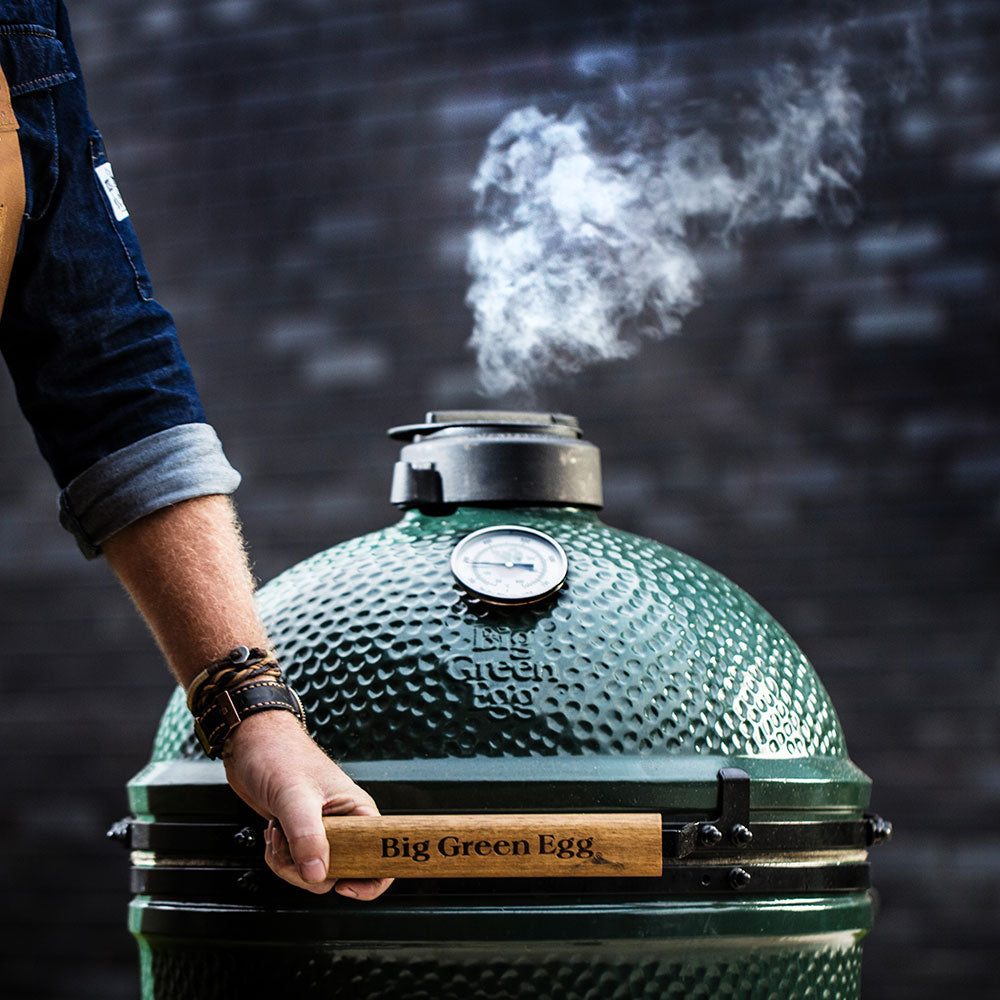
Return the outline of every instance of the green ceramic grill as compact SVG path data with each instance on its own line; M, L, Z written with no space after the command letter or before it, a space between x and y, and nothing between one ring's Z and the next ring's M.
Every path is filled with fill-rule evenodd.
M292 567L260 590L259 605L289 680L301 696L314 737L373 796L387 817L514 816L657 814L659 874L629 875L602 864L562 877L491 876L424 877L418 864L373 904L300 892L279 882L262 864L262 823L228 790L220 764L201 755L180 690L163 715L150 763L128 786L133 814L120 831L132 850L130 926L139 943L144 998L202 1000L275 992L284 998L426 998L436 1000L609 1000L613 998L857 998L862 942L873 918L867 848L888 836L888 824L866 813L871 781L849 760L836 713L813 668L785 631L741 589L708 567L660 543L609 527L596 516L602 502L598 449L583 440L575 418L558 414L458 411L427 414L425 422L391 431L402 443L391 498L405 512L391 527L334 546Z

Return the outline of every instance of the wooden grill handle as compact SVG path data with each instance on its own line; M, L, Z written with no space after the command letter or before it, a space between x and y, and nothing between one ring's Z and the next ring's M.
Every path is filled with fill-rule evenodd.
M662 817L657 813L554 813L534 814L339 816L323 817L330 846L330 871L340 877L448 878L661 876L662 872Z

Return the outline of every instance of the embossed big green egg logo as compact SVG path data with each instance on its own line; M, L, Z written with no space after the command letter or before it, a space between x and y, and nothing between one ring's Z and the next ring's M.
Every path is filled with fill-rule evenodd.
M529 719L536 715L540 692L545 685L559 681L555 664L541 660L533 646L529 632L490 626L476 626L471 650L446 657L444 664L448 676L469 686L473 708L486 710L490 716L500 719L512 716Z

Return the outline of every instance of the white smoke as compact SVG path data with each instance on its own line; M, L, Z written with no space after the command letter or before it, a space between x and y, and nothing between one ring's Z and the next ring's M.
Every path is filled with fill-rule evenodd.
M725 128L710 120L693 125L633 113L611 129L604 118L596 130L594 108L579 106L560 116L529 107L512 112L493 132L474 182L478 223L470 238L468 267L472 280L467 299L476 317L471 343L478 354L481 384L489 395L528 389L597 361L622 358L634 353L638 336L660 337L677 331L685 315L700 302L702 277L690 231L722 240L736 239L744 228L772 220L804 218L816 214L850 217L853 185L863 169L862 129L863 102L848 80L845 55L829 45L808 66L787 61L757 75L750 95L726 111Z

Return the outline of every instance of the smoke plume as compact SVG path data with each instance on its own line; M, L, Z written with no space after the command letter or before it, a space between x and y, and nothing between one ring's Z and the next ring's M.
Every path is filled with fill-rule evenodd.
M701 301L703 279L696 248L709 240L734 241L751 225L814 216L847 223L854 210L853 186L863 169L862 125L865 105L849 78L850 55L835 32L816 30L794 56L782 57L742 80L726 98L684 102L675 108L659 93L668 74L661 67L609 88L610 98L580 103L562 114L545 113L532 105L510 113L493 132L473 183L478 221L469 241L468 268L472 279L467 298L476 318L471 343L477 353L483 390L493 395L526 390L595 362L630 356L643 336L657 338L676 332L686 314Z

